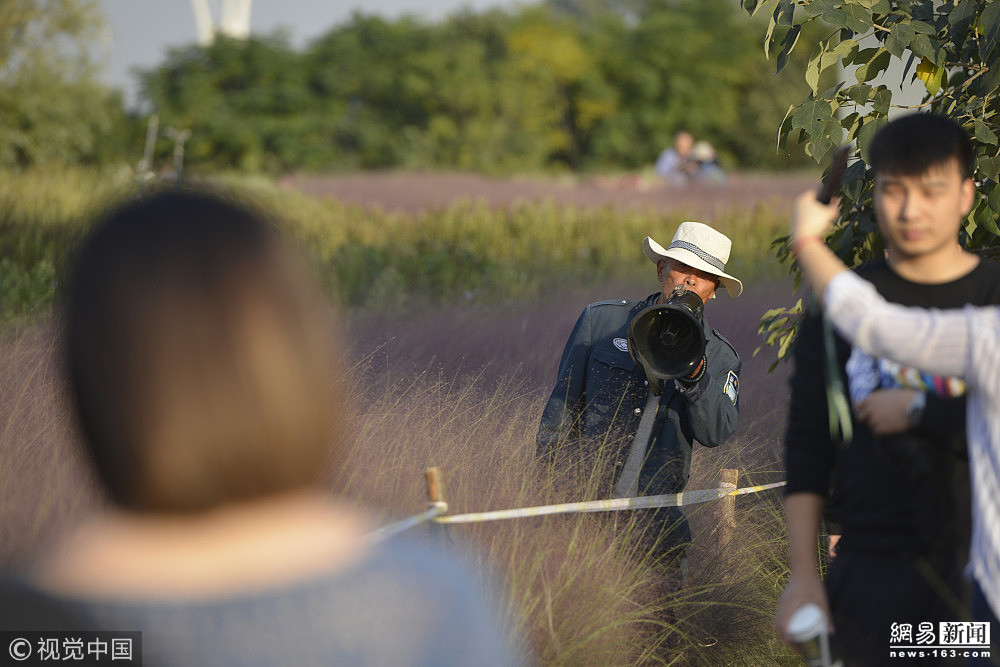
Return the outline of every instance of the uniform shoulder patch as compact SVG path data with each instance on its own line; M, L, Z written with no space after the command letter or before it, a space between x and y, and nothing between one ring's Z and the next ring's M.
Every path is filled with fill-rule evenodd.
M734 371L729 371L725 384L724 391L734 405L736 404L738 397L739 385L739 381L738 377Z
M622 306L626 305L630 302L626 299L613 299L596 302L590 305L593 307L613 305Z

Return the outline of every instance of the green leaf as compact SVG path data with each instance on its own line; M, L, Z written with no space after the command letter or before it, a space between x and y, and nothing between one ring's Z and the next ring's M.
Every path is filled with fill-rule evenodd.
M911 24L915 32L928 35L935 35L938 31L934 25L925 21L914 19Z
M985 229L994 235L1000 235L1000 230L997 225L996 218L996 213L992 208L987 200L982 200L975 210L974 219L977 225L981 228Z
M795 111L792 116L793 127L802 128L811 135L819 135L822 131L822 126L826 121L833 120L833 108L829 100L812 98L802 103Z
M858 49L858 43L856 39L850 38L841 39L833 48L832 52L838 56L846 60L854 57Z
M770 52L774 42L774 31L778 24L773 16L772 16L769 22L767 30L763 41L764 46L765 58L769 60L770 58Z
M994 146L998 145L997 135L981 120L977 119L974 121L975 131L975 139L981 143L994 145Z
M792 128L792 123L790 120L793 109L797 109L795 104L789 106L789 107L779 126L778 131L776 134L776 152L780 152L787 141L787 137Z
M782 26L791 27L794 23L793 18L795 5L793 0L778 0L773 13L772 17L775 23Z
M984 96L992 94L1000 85L1000 63L994 62L986 72L974 80L970 79L965 82L962 86L962 91L971 90L974 96ZM968 101L970 106L974 97L970 97Z
M881 117L873 118L869 121L864 123L857 133L857 142L863 160L867 163L871 160L868 151L873 136L889 121L885 118Z
M892 10L892 6L889 0L876 0L871 7L873 14L889 14Z
M1000 230L997 225L997 217L995 211L991 211L988 213L984 213L981 219L976 221L981 224L981 227L985 229L994 236L1000 236Z
M866 167L865 163L861 160L857 160L849 165L844 174L843 179L843 191L847 198L854 202L858 202L863 184Z
M856 112L852 112L841 119L841 124L849 136L853 136L860 117L860 114Z
M862 105L866 104L869 98L873 86L866 84L857 84L850 87L846 91L849 98L857 104Z
M886 49L894 56L901 58L904 50L909 46L910 42L916 36L912 26L909 22L900 22L893 26L885 44Z
M773 4L775 0L765 0L762 2L754 2L755 6L753 10L750 12L751 18L755 16L759 12L767 9Z
M818 95L818 84L820 76L819 65L822 59L823 54L821 53L810 60L807 65L804 77L807 84L812 91L813 95Z
M976 0L960 0L948 15L948 20L950 27L951 37L955 42L956 46L961 47L964 43L977 13L977 4Z
M838 53L834 50L822 51L811 60L807 65L805 76L806 81L810 86L814 95L818 95L818 85L823 73L828 69L838 65L840 60Z
M841 9L847 14L846 27L857 33L862 33L866 32L872 28L873 22L871 9L857 5L846 5Z
M981 156L977 158L976 171L978 178L981 180L989 178L995 180L1000 179L1000 158Z
M884 116L888 115L889 107L891 103L892 95L891 91L885 86L883 85L876 90L873 100L873 109L879 114Z
M835 28L846 29L848 28L848 15L843 9L833 9L825 12L821 15L824 22Z
M745 11L752 16L758 5L758 0L742 0L742 6Z
M859 230L865 233L873 233L878 231L878 225L874 218L869 211L863 211L857 217L856 222Z
M795 333L788 333L782 341L778 353L779 358L782 358L786 356L790 348L796 337Z
M822 133L829 138L838 147L844 143L845 139L845 133L839 119L834 118L833 120L827 121L823 125Z
M787 31L781 42L782 48L777 57L776 62L776 74L781 72L787 63L790 54L797 42L801 31L801 25L796 25Z
M871 47L855 51L851 51L844 56L844 65L864 63L868 61L878 53L881 47Z
M877 54L866 63L862 64L856 71L856 78L859 83L865 83L870 80L875 78L887 69L890 63L891 57L888 51L883 48L879 48Z
M805 152L819 163L825 162L832 151L836 149L843 141L843 129L838 120L830 120L820 124L820 128L818 132L811 135L810 141L805 145Z
M1000 35L1000 3L996 2L988 3L981 16L981 22L984 27L983 34L980 44L979 54L981 60L988 61L997 41L998 35Z
M910 44L910 48L917 57L924 58L938 65L943 65L943 52L936 40L926 35L920 34L914 37Z
M762 320L766 320L771 319L786 312L786 308L782 307L767 310L761 317Z
M987 199L989 207L995 214L1000 212L1000 184L994 183L989 192Z
M915 61L915 55L911 52L907 61L905 65L902 77L905 80L907 74Z
M801 6L809 17L821 16L826 22L826 14L837 9L843 0L814 0Z

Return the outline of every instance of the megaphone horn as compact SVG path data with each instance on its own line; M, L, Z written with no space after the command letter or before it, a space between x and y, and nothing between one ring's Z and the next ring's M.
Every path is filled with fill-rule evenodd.
M639 313L630 323L628 337L629 349L634 359L641 364L650 380L670 380L689 376L695 371L705 354L706 342L702 320L704 302L695 292L679 287L673 293L667 303L650 306Z

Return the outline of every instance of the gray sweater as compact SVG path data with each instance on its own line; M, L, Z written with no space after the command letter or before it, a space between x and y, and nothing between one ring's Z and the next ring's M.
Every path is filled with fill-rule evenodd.
M52 596L21 580L3 594L4 617L31 615L30 610L59 617L58 625L85 630L142 630L143 664L161 667L199 665L409 665L416 666L467 665L507 666L526 662L508 642L495 609L501 596L490 585L484 585L467 565L452 555L412 538L398 537L379 546L371 557L353 567L280 588L259 590L231 596L179 601L82 599Z

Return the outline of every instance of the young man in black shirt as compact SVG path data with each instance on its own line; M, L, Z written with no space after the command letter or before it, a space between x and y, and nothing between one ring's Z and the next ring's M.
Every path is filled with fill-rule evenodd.
M964 387L957 379L926 376L883 360L871 360L855 352L837 335L834 348L844 386L852 389L853 440L843 448L831 440L827 405L824 339L820 317L812 314L804 321L797 340L786 446L788 481L785 502L791 576L779 604L775 625L786 641L788 619L803 603L816 603L828 614L839 646L850 664L883 664L890 660L889 645L912 645L922 623L932 623L936 634L939 622L964 620L961 571L968 545L969 484L964 451ZM957 235L975 200L971 146L963 129L946 117L916 113L891 122L877 134L871 146L875 211L887 251L886 257L858 270L887 300L905 305L938 308L1000 304L1000 266L962 249ZM817 537L825 510L836 518L843 533L824 586L817 567Z

